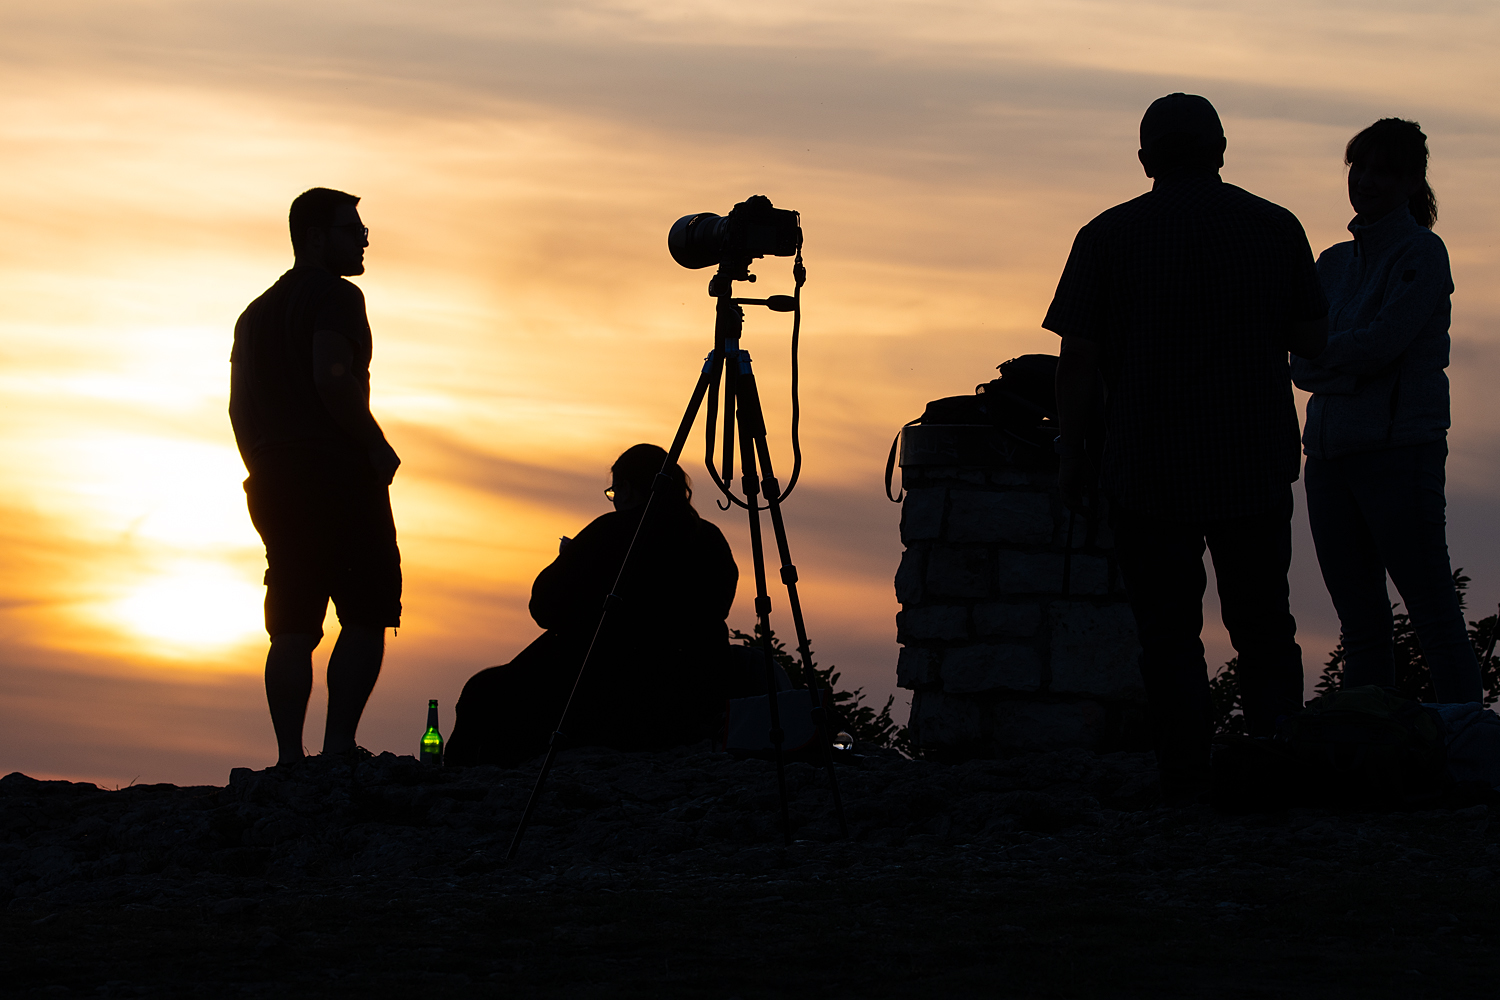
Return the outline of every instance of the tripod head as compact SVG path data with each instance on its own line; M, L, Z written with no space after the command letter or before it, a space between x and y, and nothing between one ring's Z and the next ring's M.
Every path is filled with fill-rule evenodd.
M730 301L738 305L762 305L774 312L794 312L798 307L797 299L793 296L783 295L774 295L763 299L736 298Z
M733 295L732 282L737 281L746 281L754 284L758 277L747 270L752 260L747 258L722 262L719 269L710 280L708 286L709 297L720 298Z
M719 298L729 297L735 305L762 305L776 312L795 312L799 306L796 296L774 295L762 299L750 298L733 298L733 281L747 281L753 283L757 280L757 275L748 272L749 260L724 262L709 282L708 293L710 297ZM794 275L800 275L797 285L798 290L805 281L805 268L801 265L800 250L794 266Z
M733 282L738 281L756 282L757 276L748 272L751 259L743 258L723 262L708 284L708 295L718 300L718 313L716 325L716 344L721 347L726 340L737 340L743 328L743 311L737 307L745 305L761 305L775 312L791 312L797 315L794 321L794 346L800 321L800 289L805 280L805 268L802 264L799 245L793 273L797 278L796 295L775 295L764 298L734 298Z

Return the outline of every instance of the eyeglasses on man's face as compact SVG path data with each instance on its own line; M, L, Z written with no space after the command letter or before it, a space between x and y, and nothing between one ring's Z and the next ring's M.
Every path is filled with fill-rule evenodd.
M616 498L617 492L614 486L610 486L603 490L604 494L609 501L613 502Z
M335 229L339 229L352 230L358 234L361 239L368 240L369 232L369 227L356 223L332 225L326 228Z

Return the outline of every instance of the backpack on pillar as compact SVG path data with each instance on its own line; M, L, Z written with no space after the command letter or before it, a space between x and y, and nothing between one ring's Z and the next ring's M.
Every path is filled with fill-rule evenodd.
M994 427L1000 450L1011 462L1025 468L1055 468L1054 438L1058 431L1054 383L1058 359L1057 355L1031 354L1011 359L997 366L1001 376L976 386L972 395L946 397L929 402L920 417L903 425L903 429L917 424L984 425ZM901 437L899 430L889 452L885 476L886 495L892 502L900 502L904 493L892 492L893 480Z

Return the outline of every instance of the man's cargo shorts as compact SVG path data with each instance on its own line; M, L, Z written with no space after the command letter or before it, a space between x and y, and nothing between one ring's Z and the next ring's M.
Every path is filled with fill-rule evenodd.
M400 626L402 580L399 555L388 487L374 478L373 471L342 468L310 455L291 455L260 462L244 484L251 518L265 545L267 558L265 612L266 630L272 636L289 633L320 635L329 599L333 600L340 624L380 628Z

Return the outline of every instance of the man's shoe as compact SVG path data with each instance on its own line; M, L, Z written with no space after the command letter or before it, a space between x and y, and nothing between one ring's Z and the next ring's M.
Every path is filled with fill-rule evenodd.
M318 759L328 761L336 761L348 764L352 766L360 762L373 759L376 755L361 746L356 745L345 751L337 753L320 752Z

